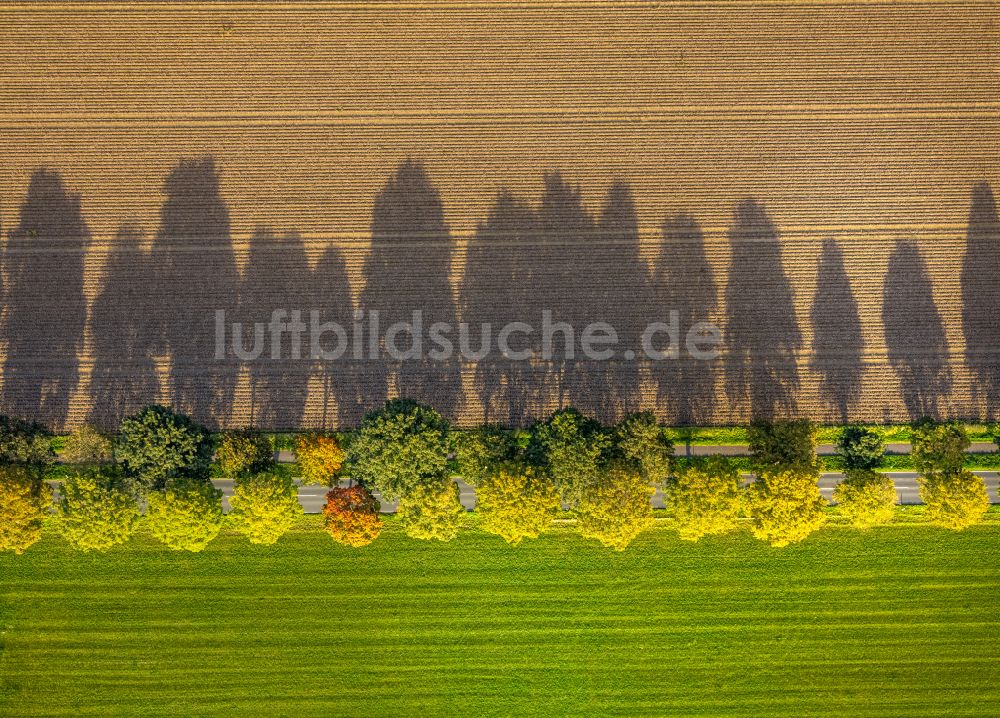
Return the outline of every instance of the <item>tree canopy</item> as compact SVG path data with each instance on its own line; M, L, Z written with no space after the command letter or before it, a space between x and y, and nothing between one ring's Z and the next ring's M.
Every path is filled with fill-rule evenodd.
M989 507L990 502L984 480L970 471L962 469L958 471L945 473L931 473L919 478L921 500L925 503L925 516L929 522L942 527L955 530L962 530L979 523Z
M220 437L215 454L216 460L223 475L233 477L257 474L270 470L274 465L274 448L270 438L261 432L250 430L224 432Z
M963 469L965 458L965 453L970 446L970 441L963 425L951 422L937 422L931 419L924 419L914 424L912 431L912 456L914 467L920 474L939 473L957 473Z
M696 541L706 535L725 533L735 528L741 507L742 495L739 470L731 463L719 457L711 457L706 460L693 463L676 472L665 484L665 504L672 513L680 536L684 540Z
M754 420L748 428L748 443L753 471L758 474L796 467L808 471L812 470L817 466L816 449L816 428L809 420L803 419L772 421Z
M380 504L364 486L356 485L351 487L336 487L327 493L324 510L326 530L336 542L349 546L358 547L370 544L379 536L384 523L378 514Z
M883 464L886 445L884 433L876 428L857 425L852 425L844 428L837 442L837 452L841 456L845 470L874 470Z
M105 551L128 540L137 528L140 520L140 513L135 493L129 481L125 479L115 469L103 469L78 472L66 478L61 485L57 511L59 531L74 548L84 551Z
M183 477L169 480L163 490L150 492L147 497L147 524L152 535L172 549L196 552L203 550L218 534L223 524L222 493L206 481Z
M254 475L237 477L230 501L231 510L228 517L233 528L247 537L251 543L268 545L273 544L292 528L303 512L297 498L298 492L291 478L273 473L262 473Z
M518 440L513 432L496 425L487 424L469 430L452 432L452 442L459 474L469 484L477 486L498 470L503 465L516 459L519 452Z
M51 463L56 459L51 447L52 434L43 425L5 416L0 414L0 464L20 463L25 464L46 464Z
M171 478L204 478L208 476L213 447L210 434L206 428L194 422L188 417L158 405L151 405L135 415L124 420L115 441L115 455L127 474L149 488L161 489Z
M820 493L817 482L818 477L815 471L803 468L790 468L762 474L747 490L747 510L751 520L751 530L756 537L778 547L801 541L822 526L825 521L824 507L827 503Z
M537 422L532 428L526 452L527 461L549 475L555 483L563 500L574 504L579 501L584 488L598 479L602 470L602 461L611 446L611 438L600 424L570 407L556 412L544 422Z
M480 527L485 531L499 536L512 545L519 545L524 538L534 539L551 527L553 518L558 514L560 507L558 492L552 482L546 477L538 475L532 468L510 465L502 468L481 482L477 490L476 510L480 517Z
M413 538L428 540L450 541L457 536L465 510L459 500L459 489L456 483L450 481L445 484L420 484L400 500L397 515L407 535Z
M652 412L642 412L628 415L616 426L613 435L613 453L616 458L629 464L638 471L649 481L658 485L663 484L670 476L674 449L673 443L659 424Z
M893 480L884 474L866 469L852 468L845 471L845 479L834 489L834 499L838 506L839 512L847 517L854 527L865 529L889 523L893 518L897 496Z
M584 537L596 539L605 545L620 551L625 549L638 535L654 524L651 500L656 488L636 470L617 464L607 467L598 478L587 485L581 493L581 499L576 509L579 531Z
M444 484L447 474L449 443L449 425L435 410L409 400L395 399L387 402L384 408L366 415L358 433L353 439L349 448L350 475L370 488L377 488L388 501L403 498L419 487L429 484L438 489Z
M310 433L302 436L297 440L295 453L300 472L300 476L303 483L329 486L333 484L336 475L343 465L346 453L341 447L336 437L324 434Z
M21 554L41 538L43 522L51 507L52 495L49 485L42 480L40 473L31 467L23 465L0 466L0 551L9 550L17 554Z

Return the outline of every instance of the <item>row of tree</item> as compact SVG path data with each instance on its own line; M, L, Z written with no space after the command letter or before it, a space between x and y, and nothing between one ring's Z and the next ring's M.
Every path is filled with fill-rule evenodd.
M724 297L725 358L715 363L683 358L651 367L659 386L658 405L673 424L712 423L717 386L724 386L729 403L748 416L795 415L804 338L795 315L794 289L784 269L779 231L760 202L749 198L736 205L729 234L730 268L722 297L698 221L682 213L664 221L656 257L644 257L635 206L627 184L613 183L599 212L590 212L577 189L557 173L547 174L538 204L502 191L470 241L457 303L449 280L455 243L446 222L441 198L420 163L408 160L399 166L375 198L359 308L381 312L383 327L422 309L425 322L503 325L516 320L537 323L543 309L578 328L600 319L617 328L622 346L637 350L641 329L676 309L684 331L699 321L714 320ZM160 222L148 250L141 228L125 225L111 247L102 290L89 311L94 365L90 377L92 421L108 428L159 398L158 358L169 358L168 394L173 405L203 422L224 425L232 411L240 363L233 356L215 361L214 310L225 309L232 320L267 322L273 309L321 309L323 319L351 327L354 309L345 259L339 247L328 243L314 268L299 235L260 227L253 233L243 274L238 270L228 211L211 157L181 161L166 178ZM69 192L57 173L43 168L34 174L4 252L6 358L3 389L9 411L61 427L67 418L69 396L79 380L79 360L88 314L84 291L84 257L91 240L78 195ZM364 412L383 404L394 382L399 393L436 406L447 417L455 417L464 402L459 361L357 362L348 357L315 365L266 358L249 363L251 424L275 429L301 426L309 381L318 374L323 386L328 425L356 426ZM494 351L474 367L474 389L487 421L524 426L544 406L572 404L604 421L616 421L639 406L638 363L569 361L560 354L545 364L509 361ZM915 242L903 238L891 250L881 309L889 363L899 377L910 418L936 414L952 383L947 340L925 263ZM961 281L967 365L976 373L976 401L988 412L1000 412L1000 284L1000 223L991 187L984 182L973 187ZM859 309L839 241L828 237L819 249L810 363L831 413L846 423L860 398L866 348ZM541 350L537 331L520 349Z
M491 425L456 433L436 410L413 401L396 399L366 416L358 432L345 436L306 434L297 438L296 457L302 482L332 485L324 511L327 531L340 543L359 547L379 536L383 524L373 492L399 503L398 518L408 536L447 541L458 535L465 514L454 478L455 471L476 488L479 526L515 545L549 530L560 510L569 509L581 534L621 551L654 522L651 499L657 487L663 488L668 514L683 540L730 532L745 520L754 535L776 547L801 541L826 522L826 502L819 492L815 426L807 421L755 422L748 431L754 481L744 487L740 471L723 457L676 461L670 439L650 413L633 414L609 428L570 407L525 430L514 431ZM275 467L274 448L268 436L250 431L228 432L217 439L186 416L154 404L124 421L113 438L85 426L68 438L63 457L72 467L60 486L54 521L62 535L80 550L106 550L128 539L138 528L143 507L149 532L174 550L202 551L223 527L222 494L210 481L213 458L220 474L235 478L228 523L254 543L272 544L291 528L301 515L295 482ZM47 434L40 426L3 418L0 430L0 548L22 552L39 539L52 503L51 491L40 468L53 458ZM983 480L962 467L969 440L962 426L925 420L913 427L913 457L929 522L959 531L980 521L990 504ZM837 444L847 475L834 494L841 511L856 527L867 528L892 521L896 495L892 480L878 471L886 446L877 429L849 425ZM358 485L337 486L345 474Z

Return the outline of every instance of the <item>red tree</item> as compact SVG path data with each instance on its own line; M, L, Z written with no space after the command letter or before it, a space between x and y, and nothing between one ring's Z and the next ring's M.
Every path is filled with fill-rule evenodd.
M333 539L343 544L357 547L369 544L377 538L384 524L378 514L380 504L364 486L354 486L348 488L336 487L326 494L327 503L324 508L326 529Z

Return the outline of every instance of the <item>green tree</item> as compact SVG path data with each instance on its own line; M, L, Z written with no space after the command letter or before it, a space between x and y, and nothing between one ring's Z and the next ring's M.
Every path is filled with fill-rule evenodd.
M60 487L60 498L57 504L58 527L63 537L75 548L82 551L105 551L128 540L138 527L140 515L137 499L130 482L124 479L117 470L110 469L82 471L66 478Z
M519 452L519 447L514 433L499 426L487 424L470 430L452 432L452 441L459 475L469 484L477 486L500 469L503 465L516 459Z
M721 457L711 457L703 461L693 462L677 472L665 484L665 504L672 512L680 537L685 540L696 541L705 535L720 534L733 530L736 526L741 507L742 491L740 484L740 473L733 463Z
M516 547L524 538L534 539L551 527L553 519L560 511L560 502L557 490L547 478L538 475L529 467L510 465L501 468L483 480L477 490L476 510L480 517L480 527L485 531L499 536Z
M663 484L670 477L674 448L672 442L650 411L628 415L616 427L613 436L613 453L616 458L629 464L637 470L648 480L657 485Z
M651 501L656 488L637 471L621 465L614 464L607 467L598 478L586 486L581 493L581 499L576 509L579 531L584 537L596 539L605 545L619 551L623 550L641 533L654 524Z
M124 420L115 441L115 455L128 475L148 488L161 489L171 478L207 478L212 456L212 443L209 431L184 415L175 413L169 409L158 405L150 405L135 415Z
M22 553L41 538L43 522L51 507L52 495L50 486L42 480L40 472L29 466L21 465L0 466L0 551L12 551L17 554Z
M874 470L883 464L886 445L884 433L877 428L858 425L852 425L844 428L837 442L837 450L843 461L844 469L849 470Z
M434 410L410 400L396 399L388 401L384 408L366 415L359 431L350 444L348 460L351 476L368 487L378 489L384 498L391 501L406 496L419 487L429 485L438 490L446 482L449 445L449 424Z
M931 473L919 479L921 501L925 503L925 515L928 521L936 525L955 530L961 530L980 523L990 504L989 498L984 481L971 471L963 469L955 472L945 473Z
M817 482L818 474L809 468L790 468L762 474L747 490L747 510L751 520L751 530L756 537L778 547L801 541L822 526L825 521L824 507L827 503L820 493Z
M252 475L268 471L275 466L274 450L270 437L260 432L251 430L225 431L219 438L215 454L216 460L223 475L232 477Z
M599 423L585 416L573 408L566 408L555 412L550 418L543 422L537 422L531 429L526 454L528 462L552 478L563 500L574 505L579 501L585 487L597 481L601 473L603 461L611 447L611 438Z
M748 429L748 442L751 455L751 466L756 474L794 468L811 471L817 467L816 446L816 428L808 419L772 421L755 420Z
M846 471L844 480L834 489L834 500L838 505L839 512L847 517L856 528L865 529L892 522L897 497L893 481L886 475L872 470L853 468Z
M920 474L943 473L956 473L961 471L964 465L965 453L970 446L970 441L962 424L951 422L940 423L928 418L915 423L912 429L912 456L914 467Z
M222 493L205 480L181 477L169 480L163 490L150 492L147 497L146 521L152 535L172 549L196 552L203 550L219 533L223 524Z
M397 514L406 534L413 538L428 540L450 541L457 536L465 510L459 500L459 490L456 483L450 481L445 484L419 484L400 500Z
M96 428L88 424L82 424L71 432L66 438L61 455L62 461L69 464L86 465L96 465L110 463L113 459L113 444L111 438Z
M298 491L291 478L271 473L262 473L250 476L240 476L235 481L230 503L231 509L228 518L234 530L246 536L251 543L269 545L273 544L293 527L303 513L297 497Z
M52 434L42 425L18 419L0 415L0 464L50 464L56 459L51 446Z

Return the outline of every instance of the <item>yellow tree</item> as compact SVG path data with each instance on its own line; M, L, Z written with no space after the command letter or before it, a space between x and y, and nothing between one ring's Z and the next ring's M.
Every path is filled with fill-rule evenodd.
M728 532L736 527L741 504L740 473L731 463L720 457L713 457L707 461L691 465L681 470L667 481L665 488L666 505L672 512L680 537L685 540L696 541L703 536Z
M223 520L221 500L222 494L206 480L182 478L168 481L166 488L161 491L151 492L147 498L146 521L152 535L172 549L196 552L202 551L220 532Z
M61 486L58 507L58 524L61 534L74 548L84 551L105 551L128 540L137 528L140 518L140 514L135 495L120 477L111 472L88 471L67 478Z
M847 471L844 481L839 484L834 491L834 499L838 505L838 511L849 519L853 526L864 529L889 523L894 515L896 500L896 493L893 481L887 476L876 471L857 469Z
M778 547L801 541L822 526L825 521L824 508L827 503L819 491L816 472L804 467L781 469L763 473L747 490L747 506L751 521L751 530L756 537Z
M433 482L419 485L401 500L398 509L398 516L407 534L411 537L426 540L449 541L456 537L460 526L460 520L465 511L459 500L459 492L457 484L450 480L445 483Z
M945 473L928 473L919 479L921 500L926 504L925 515L930 522L936 525L955 530L962 530L979 523L989 507L989 499L985 484L981 478L970 471L962 469L957 471Z
M52 496L50 486L42 480L37 471L25 465L0 466L0 550L10 550L17 554L22 553L41 538L43 521L50 509Z
M281 475L265 473L236 479L232 496L230 500L231 510L228 517L234 529L246 536L252 544L272 545L291 528L303 512L297 498L297 489L290 478Z
M585 486L577 508L578 528L583 536L596 539L605 545L620 551L625 549L640 533L653 525L651 499L655 491L654 486L639 473L617 465L610 465L596 479Z
M346 454L335 437L317 434L305 434L297 440L295 453L300 472L302 483L309 484L332 485L334 476L340 469L344 461Z
M560 508L559 496L554 484L536 473L529 467L507 466L482 481L477 490L477 502L476 509L481 518L480 525L483 530L501 537L512 545L517 545L525 538L536 538L550 527Z

